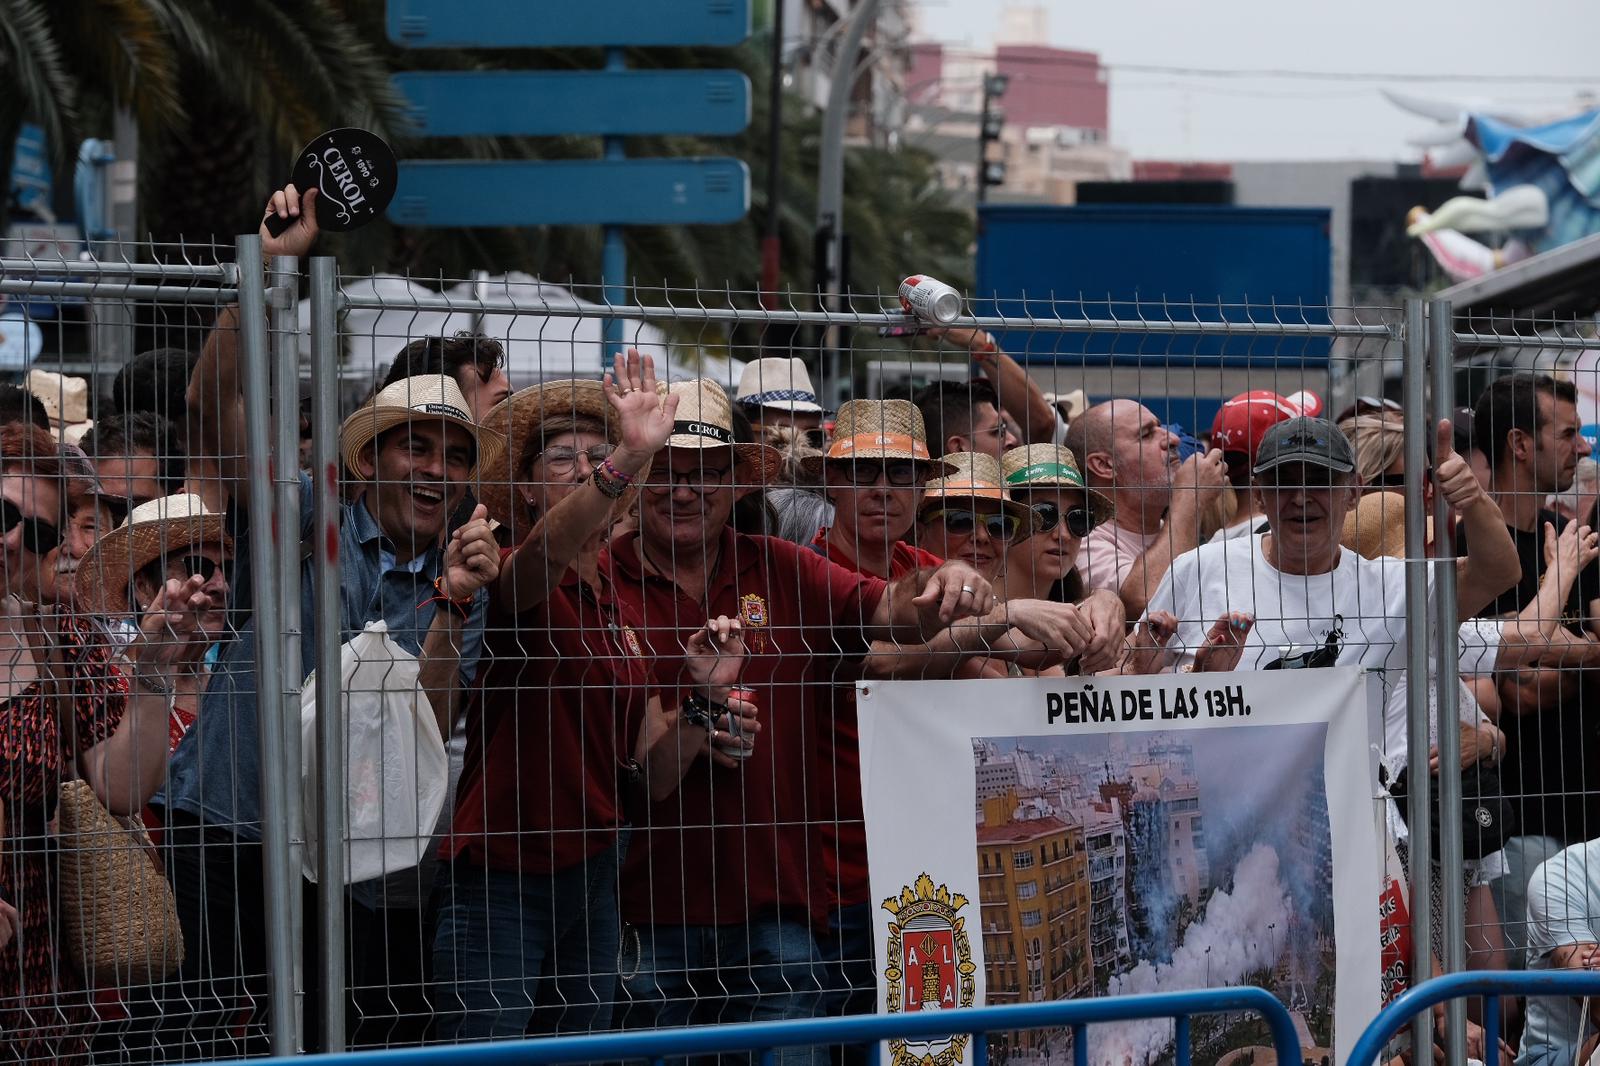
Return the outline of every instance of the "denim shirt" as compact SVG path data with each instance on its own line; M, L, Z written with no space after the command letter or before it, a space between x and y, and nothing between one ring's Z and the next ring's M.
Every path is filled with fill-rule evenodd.
M235 562L231 582L234 597L230 609L238 634L223 646L195 722L172 757L166 793L152 800L193 815L244 840L260 841L260 766L254 626L248 525L239 509L229 513L235 529ZM417 655L439 605L425 602L435 595L433 584L443 571L443 551L436 546L410 564L394 565L394 550L362 500L342 505L339 548L341 641L351 640L369 622L384 619L395 642ZM314 559L306 558L301 567L301 661L297 684L302 684L315 667ZM488 600L487 590L479 590L464 628L460 658L461 684L466 688L476 676ZM312 481L301 475L301 541L312 534Z

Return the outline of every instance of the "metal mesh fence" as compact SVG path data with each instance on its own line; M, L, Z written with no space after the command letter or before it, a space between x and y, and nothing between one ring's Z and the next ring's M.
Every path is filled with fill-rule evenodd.
M1417 892L1418 966L1566 965L1575 955L1555 931L1600 920L1578 864L1591 831L1593 720L1584 710L1600 579L1590 533L1598 484L1582 428L1600 420L1591 328L1570 322L1453 318L1445 305L1342 309L1065 299L999 301L932 333L908 320L892 295L856 294L842 310L764 309L753 292L638 288L626 308L524 275L453 280L339 276L331 259L262 261L255 237L231 249L144 249L137 264L0 259L0 290L38 329L0 396L7 656L0 896L15 910L0 967L0 1024L23 1060L194 1061L306 1048L359 1048L872 1011L877 998L854 690L856 681L1363 666L1381 673L1374 781L1339 784L1384 823ZM981 905L989 1004L1101 995L1137 961L1123 897L1096 879L1128 849L1119 800L1045 811L1053 787L993 760L973 816L1001 836L1041 812L1078 826L1091 854L1031 878L1017 869ZM1068 1054L1065 1037L1025 1037L994 1048L1017 1059ZM1301 414L1333 421L1284 441L1268 430ZM1193 791L1179 760L1144 771ZM1204 854L1200 813L1176 827ZM139 810L152 843L114 819ZM1571 1019L1529 1018L1533 1034ZM1194 897L1214 890L1198 864Z

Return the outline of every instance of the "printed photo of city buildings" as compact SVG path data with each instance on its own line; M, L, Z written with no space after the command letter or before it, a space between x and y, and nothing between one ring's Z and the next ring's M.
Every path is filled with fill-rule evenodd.
M986 1002L992 1005L1243 984L1267 987L1290 1008L1310 1062L1332 1052L1334 977L1331 839L1323 771L1325 725L1279 726L1211 730L1131 732L1063 737L994 737L974 740L976 824ZM1233 1066L1272 1061L1267 1028L1252 1016L1194 1020L1194 1063ZM1174 1060L1172 1023L1156 1021L1090 1027L1090 1061L1118 1066L1145 1066ZM1038 1032L997 1037L990 1051L1008 1063L1071 1062L1070 1034Z

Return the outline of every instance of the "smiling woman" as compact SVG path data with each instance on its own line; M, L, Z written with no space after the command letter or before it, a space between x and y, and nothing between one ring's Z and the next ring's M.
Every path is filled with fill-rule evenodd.
M965 561L1000 589L1008 545L1034 531L1036 519L1031 509L1011 499L1005 487L999 461L986 453L966 452L945 455L941 461L957 469L951 475L929 481L918 516L917 545L942 559Z

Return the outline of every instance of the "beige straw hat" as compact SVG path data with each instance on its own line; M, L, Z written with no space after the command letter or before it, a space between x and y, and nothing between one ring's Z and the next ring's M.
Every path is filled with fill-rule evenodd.
M232 542L226 531L224 514L208 510L201 496L194 494L181 494L154 499L133 509L124 523L101 536L80 563L76 572L77 597L89 612L119 614L130 611L128 595L133 575L149 563L166 554L204 544L216 544L231 549Z
M340 430L340 443L345 466L352 476L360 478L357 460L363 448L387 430L412 420L439 421L459 425L473 435L477 451L475 463L467 480L476 480L480 469L499 470L504 443L499 434L483 429L471 418L469 405L457 382L449 376L428 374L404 378L382 389L369 401L346 418Z
M1370 560L1382 557L1405 558L1405 497L1399 492L1377 492L1363 495L1346 515L1341 544ZM1432 515L1425 520L1425 541L1431 541L1433 536Z
M1002 455L1001 464L1004 481L1009 490L1056 486L1081 489L1085 492L1088 507L1095 525L1110 519L1115 511L1113 502L1101 492L1088 487L1071 449L1048 444L1034 444L1011 449Z
M588 419L601 423L610 442L616 444L621 430L600 380L563 379L550 381L518 391L486 412L482 424L484 429L499 436L505 443L491 468L480 461L478 498L488 509L490 518L497 522L515 527L524 512L517 504L516 483L524 477L523 461L527 451L539 438L540 427L551 418Z
M43 405L51 422L50 431L58 442L76 445L95 425L89 416L89 384L86 378L39 370L30 370L26 380L26 387Z
M1029 529L1034 523L1033 510L1011 499L1005 487L1000 462L987 453L961 452L944 455L941 460L954 469L946 476L928 481L921 509L925 511L941 499L978 499L999 501L1004 512L1019 517Z
M849 400L838 409L832 434L824 455L804 458L800 464L801 474L819 480L828 461L836 462L858 458L873 460L908 459L924 464L929 474L954 473L957 467L932 458L927 447L924 421L919 409L909 400Z
M823 409L818 400L806 367L802 359L766 357L747 363L742 372L736 395L738 403L758 407L770 407L795 413L821 413Z
M773 481L782 469L782 455L768 444L734 443L731 403L725 391L714 381L704 377L657 386L659 392L680 396L680 401L675 415L674 430L665 443L668 448L701 449L731 446L736 459L735 482L737 486L764 485Z

